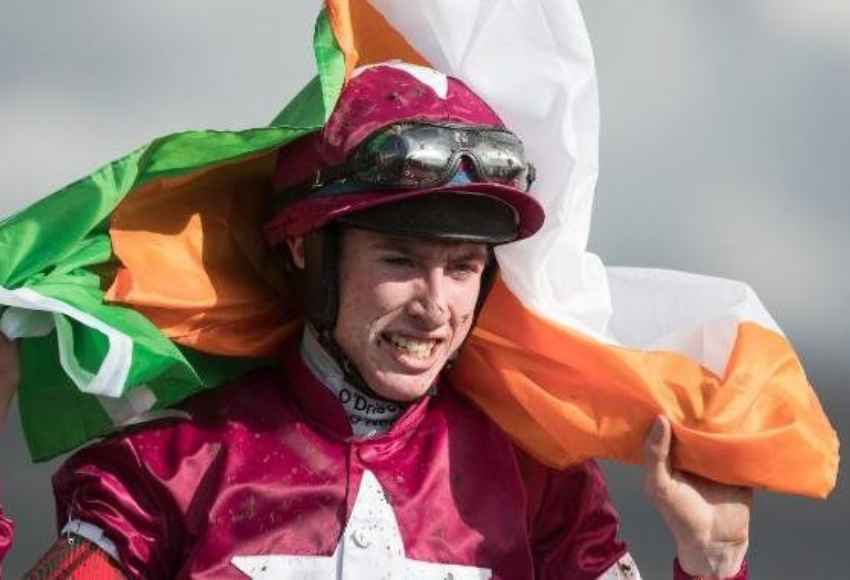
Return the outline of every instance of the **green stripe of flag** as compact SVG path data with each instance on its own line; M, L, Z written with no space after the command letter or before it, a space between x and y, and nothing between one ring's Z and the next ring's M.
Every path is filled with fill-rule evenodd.
M76 447L146 413L155 415L200 389L217 386L263 361L211 356L172 343L145 316L129 308L104 302L104 271L108 271L114 258L108 232L110 216L131 191L162 177L184 176L199 170L256 156L321 128L336 103L344 81L345 64L324 11L316 23L314 46L319 74L274 119L269 127L235 131L188 131L162 137L101 168L14 215L0 222L0 305L12 306L3 311L0 328L9 335L23 336L21 351L23 374L19 400L25 435L34 461L44 460ZM94 385L123 394L118 398L83 392ZM123 376L123 385L97 380Z

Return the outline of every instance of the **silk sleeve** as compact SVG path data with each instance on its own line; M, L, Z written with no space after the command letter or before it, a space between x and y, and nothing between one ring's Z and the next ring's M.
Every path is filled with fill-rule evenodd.
M198 437L191 426L185 428L166 424L141 427L130 434L114 437L77 452L62 466L53 479L59 530L69 521L76 520L98 527L115 546L122 569L131 578L145 578L151 580L175 577L187 550L187 538L197 521L202 521L205 506L199 505L196 499L211 465L216 459L220 446L212 445Z
M626 553L626 545L618 539L619 517L610 500L601 471L594 461L587 461L562 471L557 471L543 467L531 458L520 456L520 466L526 484L529 515L529 533L537 580L553 580L567 578L578 580L595 580L601 576Z

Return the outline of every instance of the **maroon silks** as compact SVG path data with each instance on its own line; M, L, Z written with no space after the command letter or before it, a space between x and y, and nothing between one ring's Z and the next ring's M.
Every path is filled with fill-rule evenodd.
M374 474L390 501L408 559L491 568L496 579L595 579L625 553L625 546L616 538L618 518L609 501L602 476L594 463L584 463L558 473L521 454L487 417L445 383L437 395L411 406L386 435L355 441L341 406L305 367L294 345L289 346L283 370L260 371L237 383L196 396L183 406L193 418L146 425L76 453L54 478L60 524L73 517L101 527L116 546L126 570L132 577L210 579L245 578L232 564L232 557L268 554L329 556L334 552L351 511L366 469Z

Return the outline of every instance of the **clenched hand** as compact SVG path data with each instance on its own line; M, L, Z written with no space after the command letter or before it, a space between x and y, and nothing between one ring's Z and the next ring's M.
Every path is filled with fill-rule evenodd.
M684 572L703 578L721 578L734 576L740 569L748 546L750 514L753 494L750 488L722 484L691 474L674 470L670 466L670 451L672 439L672 430L669 420L659 415L645 441L644 490L661 514L675 539L679 562Z

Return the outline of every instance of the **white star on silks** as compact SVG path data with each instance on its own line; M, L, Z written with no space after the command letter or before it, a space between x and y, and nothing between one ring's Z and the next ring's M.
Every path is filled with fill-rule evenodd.
M250 578L257 580L322 580L335 579L342 580L367 578L378 580L489 580L493 573L488 569L468 566L427 562L407 559L395 514L374 474L367 470L363 476L355 505L339 543L331 556L261 555L232 557L231 563Z

